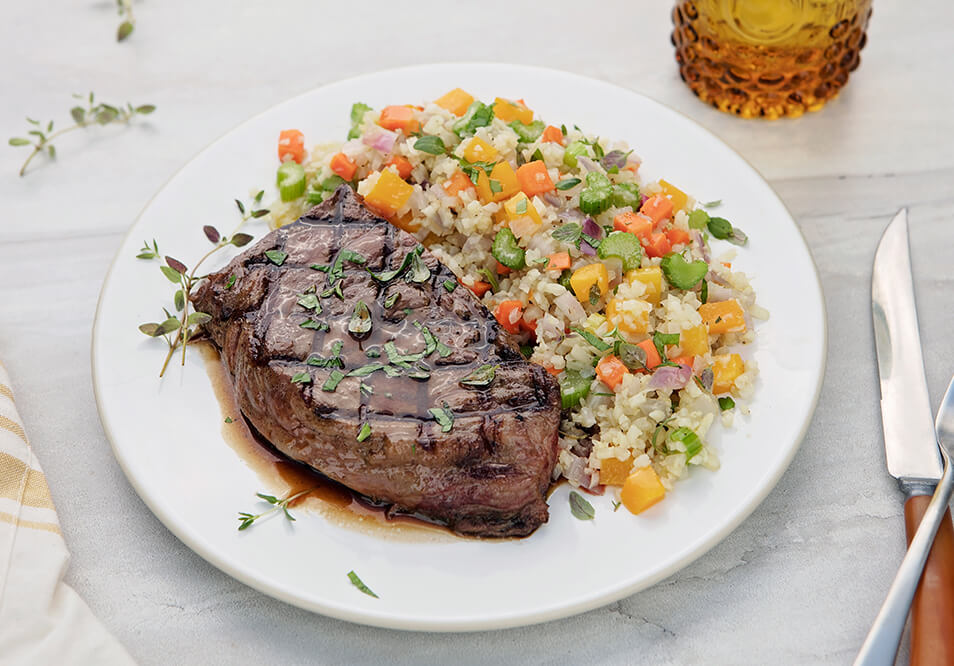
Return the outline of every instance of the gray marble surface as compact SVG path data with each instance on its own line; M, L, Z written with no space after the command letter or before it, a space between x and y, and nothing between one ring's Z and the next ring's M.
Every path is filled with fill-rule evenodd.
M115 44L115 3L5 3L0 29L0 124L6 137L22 133L25 115L66 121L71 93L95 90L104 100L153 102L159 109L146 123L65 135L57 162L39 161L25 179L16 177L24 149L0 149L0 355L14 379L18 405L49 481L73 558L66 578L141 663L621 663L848 664L867 631L904 551L901 499L884 469L869 304L870 265L880 231L900 205L909 206L923 346L930 392L936 406L954 368L949 335L954 328L954 285L949 262L954 236L953 88L945 76L954 53L949 34L954 8L942 0L877 2L861 67L838 99L821 112L790 121L746 123L700 104L681 83L673 63L667 2L546 3L420 1L409 4L285 2L135 2L137 30L126 44ZM150 196L191 156L233 125L296 93L352 75L402 65L451 60L484 60L548 66L599 78L646 93L698 120L746 157L776 187L808 239L822 278L831 327L828 366L819 406L800 451L777 487L748 520L705 556L655 587L600 610L535 627L472 634L410 634L358 626L308 613L263 596L216 570L174 538L137 498L112 456L93 403L89 360L90 329L100 284L123 234Z

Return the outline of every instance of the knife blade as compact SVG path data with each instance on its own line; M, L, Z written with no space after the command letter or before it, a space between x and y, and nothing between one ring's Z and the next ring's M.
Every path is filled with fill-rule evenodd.
M943 470L930 404L921 350L908 238L907 210L901 209L885 230L875 255L872 279L872 315L880 384L883 432L887 467L905 495L904 517L908 545L912 541ZM949 510L945 509L943 520L931 547L911 609L911 665L916 666L954 662L954 533ZM885 655L887 663L893 663L893 655Z
M881 392L881 411L888 472L897 479L902 489L908 496L931 494L942 472L921 350L909 249L907 211L902 208L884 231L875 256L872 281L872 313Z

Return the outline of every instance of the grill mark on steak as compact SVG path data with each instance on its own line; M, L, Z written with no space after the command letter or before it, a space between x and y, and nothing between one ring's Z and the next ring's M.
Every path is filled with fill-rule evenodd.
M558 384L544 369L523 360L516 343L467 288L447 290L443 283L457 278L426 249L419 256L431 273L426 283L408 283L403 276L381 285L365 269L377 272L399 268L408 253L418 249L417 240L369 212L348 186L341 186L329 200L311 210L298 221L269 234L206 281L195 295L196 307L214 317L206 326L230 373L241 410L257 430L282 453L309 466L373 500L444 523L461 534L485 536L524 536L547 520L546 494L556 457L560 405ZM415 323L426 326L451 352L442 358L436 352L423 359L432 373L427 381L387 376L381 369L365 377L345 377L333 393L321 389L333 370L306 364L312 356L330 357L333 342L341 340L342 373L389 359L383 345L391 341L403 355L425 351L425 338ZM312 287L319 296L333 288L330 274L310 267L333 265L342 249L361 253L367 264L341 263L341 299L333 293L319 300L322 311L317 315L297 303L299 295ZM373 323L371 334L357 341L346 328L358 299L369 305ZM458 382L482 364L497 365L495 381L487 388L464 387ZM446 434L429 410L445 405L454 415L453 427ZM288 253L281 267L271 263L263 253L274 249ZM327 331L302 328L300 324L310 318L329 324ZM355 438L364 422L372 425L371 435L361 443ZM292 384L292 376L307 371L311 384ZM383 304L394 292L401 295L388 309ZM366 356L373 347L382 351L379 358ZM370 395L360 389L362 382L372 390ZM234 274L233 287L225 286Z

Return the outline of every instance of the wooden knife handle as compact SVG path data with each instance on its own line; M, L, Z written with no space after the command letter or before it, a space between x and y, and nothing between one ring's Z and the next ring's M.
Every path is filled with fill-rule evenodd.
M946 666L954 664L954 526L948 509L939 528L929 555L913 601L911 616L911 666ZM910 544L931 499L931 495L912 496L906 501L904 509L907 540Z

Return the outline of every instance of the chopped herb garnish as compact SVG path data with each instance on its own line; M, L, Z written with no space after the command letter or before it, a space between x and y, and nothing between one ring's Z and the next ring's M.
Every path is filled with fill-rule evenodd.
M453 292L456 289L457 283L453 281L449 280L445 280L443 283L444 288L449 292Z
M279 250L269 250L264 252L265 257L272 263L277 266L281 266L287 258L287 253Z
M359 390L363 393L369 396L373 394L373 389L370 385L364 384L363 382L359 384Z
M499 180L493 179L489 179L489 184L490 188L493 193L498 193L502 192L502 185Z
M334 392L341 381L345 376L345 374L339 370L335 369L330 374L328 378L322 387L322 390L328 392Z
M312 287L305 292L298 295L297 304L307 309L313 309L316 314L321 314L322 309L314 287Z
M623 341L617 341L614 346L614 353L624 364L627 368L633 371L644 370L648 370L646 365L647 357L646 352L642 347Z
M371 435L372 429L369 423L365 422L362 425L355 439L359 442L363 442Z
M576 491L571 491L569 495L569 502L572 515L579 520L592 520L595 516L595 510L591 504Z
M590 289L588 297L589 302L591 306L598 306L601 296L602 295L598 284L593 284Z
M709 208L709 209L717 207L722 204L722 199L707 202L700 204L705 208Z
M383 283L389 282L395 279L405 272L410 264L414 255L418 255L423 251L423 247L419 246L405 254L400 265L395 269L381 272L377 274L367 269L370 275L376 280Z
M384 302L384 308L390 308L396 303L400 296L400 292L394 292L387 297Z
M224 421L225 423L229 424L233 423L233 419L232 418L227 416Z
M406 279L410 283L424 283L430 278L431 272L421 258L419 252L410 252L411 256L410 265Z
M353 337L360 338L367 336L372 331L372 320L370 310L363 300L358 300L355 305L351 318L348 325L348 331Z
M666 334L657 331L652 335L653 343L661 358L663 359L667 358L665 347L667 345L679 345L680 334Z
M309 356L306 360L306 364L317 367L335 367L344 368L344 363L340 356L343 345L342 340L335 340L331 346L332 356L325 358L318 356Z
M240 522L238 530L242 531L250 527L258 519L280 510L284 513L286 519L292 522L296 520L288 510L288 507L293 501L314 491L316 488L309 488L280 499L274 496L262 493L256 493L257 497L269 503L272 507L266 511L258 514L253 514L245 512L241 512L237 515Z
M554 230L551 235L556 240L564 242L573 245L579 249L582 236L582 227L577 223L566 223Z
M236 280L236 276L234 274L230 274L230 275L226 282L224 286L225 289L229 289L234 285Z
M580 178L572 177L570 178L562 179L555 184L555 189L562 191L568 190L578 185L582 182Z
M431 135L427 135L417 139L414 145L414 149L418 151L434 155L444 155L447 151L446 146L440 137Z
M729 241L731 243L742 246L747 243L747 236L740 230L736 228L726 219L719 217L709 217L707 224L708 230L715 238Z
M516 204L515 211L518 214L526 214L527 210L528 198L523 198Z
M375 598L379 598L367 585L366 586L354 571L350 571L347 575L351 583L359 590L365 594Z
M497 366L486 364L480 366L458 382L464 386L481 388L489 386L494 380Z
M371 363L350 371L347 376L365 377L370 375L377 371L384 369L386 365L379 363Z
M543 156L541 151L538 147L534 152L531 157L531 161L543 161Z
M311 375L307 372L299 372L294 375L291 379L291 383L296 384L310 384L312 381Z
M303 322L299 324L300 327L308 329L318 330L322 330L326 331L329 330L329 324L309 318Z
M617 501L612 501L613 507L613 511L616 512L619 508L621 506L621 502Z
M735 408L735 402L733 398L727 396L718 398L718 402L721 410L726 411Z
M405 354L399 351L393 341L389 341L384 344L384 350L388 357L391 364L401 367L410 368L410 364L424 358L426 354L422 351L417 353Z
M493 105L486 105L479 101L474 101L468 108L466 112L453 126L454 132L461 138L475 133L478 128L490 125L494 117Z
M573 327L571 331L575 332L585 339L588 343L599 351L604 352L610 349L613 345L608 344L597 336L587 330Z
M708 300L708 282L704 279L701 284L700 293L699 299L702 304L706 304Z
M370 358L377 358L381 356L381 349L375 346L371 346L373 347L368 347L365 351L365 355Z
M483 269L478 269L477 273L486 279L486 281L490 284L493 292L499 291L499 284L496 275L486 268L481 268Z
M440 408L430 408L428 411L435 419L441 427L441 431L445 433L451 431L454 421L454 416L447 403L445 401Z

